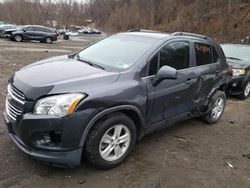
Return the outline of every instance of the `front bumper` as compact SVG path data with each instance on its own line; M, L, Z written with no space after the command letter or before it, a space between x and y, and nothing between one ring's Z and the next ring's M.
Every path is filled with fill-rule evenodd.
M29 155L33 158L57 166L62 166L71 167L80 165L82 154L83 146L80 145L80 141L88 121L88 117L89 111L76 113L69 117L59 118L61 117L47 116L39 116L31 114L25 114L14 122L8 118L8 116L4 111L4 117L7 128L10 136L16 145L24 152ZM52 131L56 131L61 133L61 138L59 142L53 146L49 145L37 145L36 139L36 135L50 132Z

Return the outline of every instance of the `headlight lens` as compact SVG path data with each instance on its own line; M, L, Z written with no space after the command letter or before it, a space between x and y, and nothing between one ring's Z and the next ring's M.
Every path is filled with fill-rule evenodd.
M245 74L245 70L243 69L232 69L233 75L234 76L240 76Z
M42 115L54 115L63 116L67 115L72 114L76 106L79 102L81 100L86 97L86 94L81 94L77 93L75 94L65 94L48 97L41 99L38 101L37 102L34 111L35 114Z

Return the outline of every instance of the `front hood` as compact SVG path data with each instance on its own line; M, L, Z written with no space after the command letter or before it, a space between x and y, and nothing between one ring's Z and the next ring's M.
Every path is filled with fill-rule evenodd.
M250 61L238 60L229 60L227 61L230 66L232 66L232 68L245 69L249 67L250 67Z
M85 91L85 87L93 86L100 84L105 85L113 82L118 79L119 74L105 71L91 66L82 62L68 58L68 56L60 56L44 60L43 60L27 66L16 72L12 79L13 85L23 92L27 98L31 99L35 99L44 95L49 94L61 93L70 92L81 92Z

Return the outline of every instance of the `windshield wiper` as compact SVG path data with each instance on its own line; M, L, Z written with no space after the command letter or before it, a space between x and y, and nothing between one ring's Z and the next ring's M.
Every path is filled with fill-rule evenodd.
M238 60L242 61L243 60L238 58L232 57L225 57L228 59L234 60Z
M89 65L100 69L105 70L105 68L99 65L86 60L81 59L79 56L79 54L77 54L77 60L85 63Z

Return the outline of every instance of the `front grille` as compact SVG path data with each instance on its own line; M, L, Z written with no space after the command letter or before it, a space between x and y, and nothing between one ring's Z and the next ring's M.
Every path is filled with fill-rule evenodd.
M25 102L25 98L24 94L17 89L13 86L9 84L7 89L8 91L6 99L6 112L8 116L11 120L16 121L17 117L21 115L23 111L23 109Z

